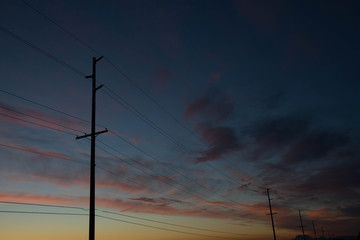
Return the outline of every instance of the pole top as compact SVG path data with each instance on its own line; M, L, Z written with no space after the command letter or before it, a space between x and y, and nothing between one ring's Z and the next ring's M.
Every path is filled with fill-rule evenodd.
M96 59L95 60L97 63L99 61L104 57L102 56Z

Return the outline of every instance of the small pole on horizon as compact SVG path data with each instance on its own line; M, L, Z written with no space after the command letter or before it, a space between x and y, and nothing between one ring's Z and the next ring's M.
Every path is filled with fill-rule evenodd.
M272 225L274 240L276 240L276 236L274 224L273 215L277 213L273 213L272 210L271 201L269 193L269 188L267 188L268 202L269 202L270 214L266 214L271 216Z
M312 222L314 232L315 240L317 240L317 236L315 226L313 219Z
M302 210L299 210L299 214L300 220L302 231L303 236L303 240L305 240L304 228L302 220L301 211Z

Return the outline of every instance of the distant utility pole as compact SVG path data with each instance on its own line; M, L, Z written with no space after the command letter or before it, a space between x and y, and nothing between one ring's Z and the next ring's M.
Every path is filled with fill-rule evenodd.
M305 240L304 228L302 220L301 211L302 210L299 210L299 214L301 226L303 235L303 240Z
M317 240L317 236L315 226L313 219L312 222L314 232L315 240Z
M91 136L91 149L90 184L90 197L89 220L89 240L95 240L95 137L100 134L109 131L106 129L102 131L96 132L95 131L96 122L95 124L96 106L96 91L104 85L96 86L96 63L104 57L99 57L97 60L94 56L93 61L93 70L91 76L86 76L86 78L92 78L92 111L91 130L91 134L86 134L82 136L77 136L76 139L85 138Z
M271 201L269 193L269 188L267 188L268 202L269 202L270 214L266 214L268 215L272 216L271 217L273 232L274 240L276 240L276 236L274 224L273 215L275 214L277 213L275 213L273 214L272 211Z

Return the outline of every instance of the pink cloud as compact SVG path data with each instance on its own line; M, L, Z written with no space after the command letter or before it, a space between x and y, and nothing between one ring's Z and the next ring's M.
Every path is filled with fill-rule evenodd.
M84 199L80 198L77 196L63 197L47 195L38 195L23 193L12 193L0 192L0 197L1 201L23 202L32 203L53 204L68 204L66 205L73 204L80 204L82 205L87 204L88 200L87 202L85 198Z
M34 128L38 129L49 128L57 130L69 132L74 133L80 133L78 131L86 132L88 127L83 126L85 125L89 125L78 120L74 120L70 118L60 117L55 117L49 114L45 113L33 108L27 106L15 107L7 105L0 103L0 112L2 120L7 122L7 123Z
M188 105L186 110L184 114L184 119L187 120L197 117L204 118L218 122L228 119L234 112L235 102L228 96L226 96L216 91L210 92L199 98L195 100L190 104Z

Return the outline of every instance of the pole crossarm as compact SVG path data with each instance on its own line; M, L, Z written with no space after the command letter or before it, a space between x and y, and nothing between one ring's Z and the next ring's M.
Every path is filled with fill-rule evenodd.
M90 137L93 135L91 134L87 134L80 136L76 136L76 139L78 139ZM100 134L108 132L108 131L107 127L105 130L99 131L94 133L95 135L96 136Z

